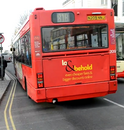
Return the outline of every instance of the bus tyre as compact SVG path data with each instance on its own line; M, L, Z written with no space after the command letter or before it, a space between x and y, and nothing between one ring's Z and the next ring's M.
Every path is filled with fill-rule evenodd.
M25 90L27 94L28 99L29 98L31 97L29 97L27 91L28 93L27 86L27 82L25 77Z

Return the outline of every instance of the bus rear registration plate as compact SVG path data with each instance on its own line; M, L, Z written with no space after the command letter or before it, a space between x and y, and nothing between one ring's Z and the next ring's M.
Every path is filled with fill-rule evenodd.
M87 20L89 21L98 20L105 20L105 16L87 16Z

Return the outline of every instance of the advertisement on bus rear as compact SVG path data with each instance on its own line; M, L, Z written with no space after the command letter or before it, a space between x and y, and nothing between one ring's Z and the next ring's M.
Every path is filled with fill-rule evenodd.
M44 60L43 62L44 72L44 76L45 84L44 82L45 87L56 86L67 85L78 84L94 82L104 81L109 80L109 56L107 55L103 56L99 55L97 56L86 57L82 57L64 58L60 59ZM96 60L97 59L99 60Z

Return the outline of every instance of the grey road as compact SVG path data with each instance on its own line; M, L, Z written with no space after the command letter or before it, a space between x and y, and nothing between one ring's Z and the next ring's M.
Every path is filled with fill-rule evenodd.
M29 98L27 96L25 91L24 91L19 83L17 83L13 101L12 106L12 110L11 110L13 121L15 128L12 125L9 125L11 130L14 128L14 130L123 130L124 128L124 80L119 78L118 83L118 90L116 94L112 94L107 96L98 98L81 100L65 102L55 104L45 103L40 103L38 104L33 101ZM10 86L1 104L0 109L0 130L5 130L7 129L5 123L5 121L3 113L12 87ZM11 63L10 62L7 68L11 73L15 73L13 71L13 67ZM8 123L10 124L10 120L8 118ZM7 115L9 115L9 111L8 109Z

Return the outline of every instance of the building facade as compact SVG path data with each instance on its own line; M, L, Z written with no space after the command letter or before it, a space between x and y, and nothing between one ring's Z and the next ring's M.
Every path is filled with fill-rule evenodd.
M62 5L63 8L113 8L114 10L114 16L116 32L116 39L117 51L117 55L121 56L120 57L120 58L124 58L124 0L65 0Z

